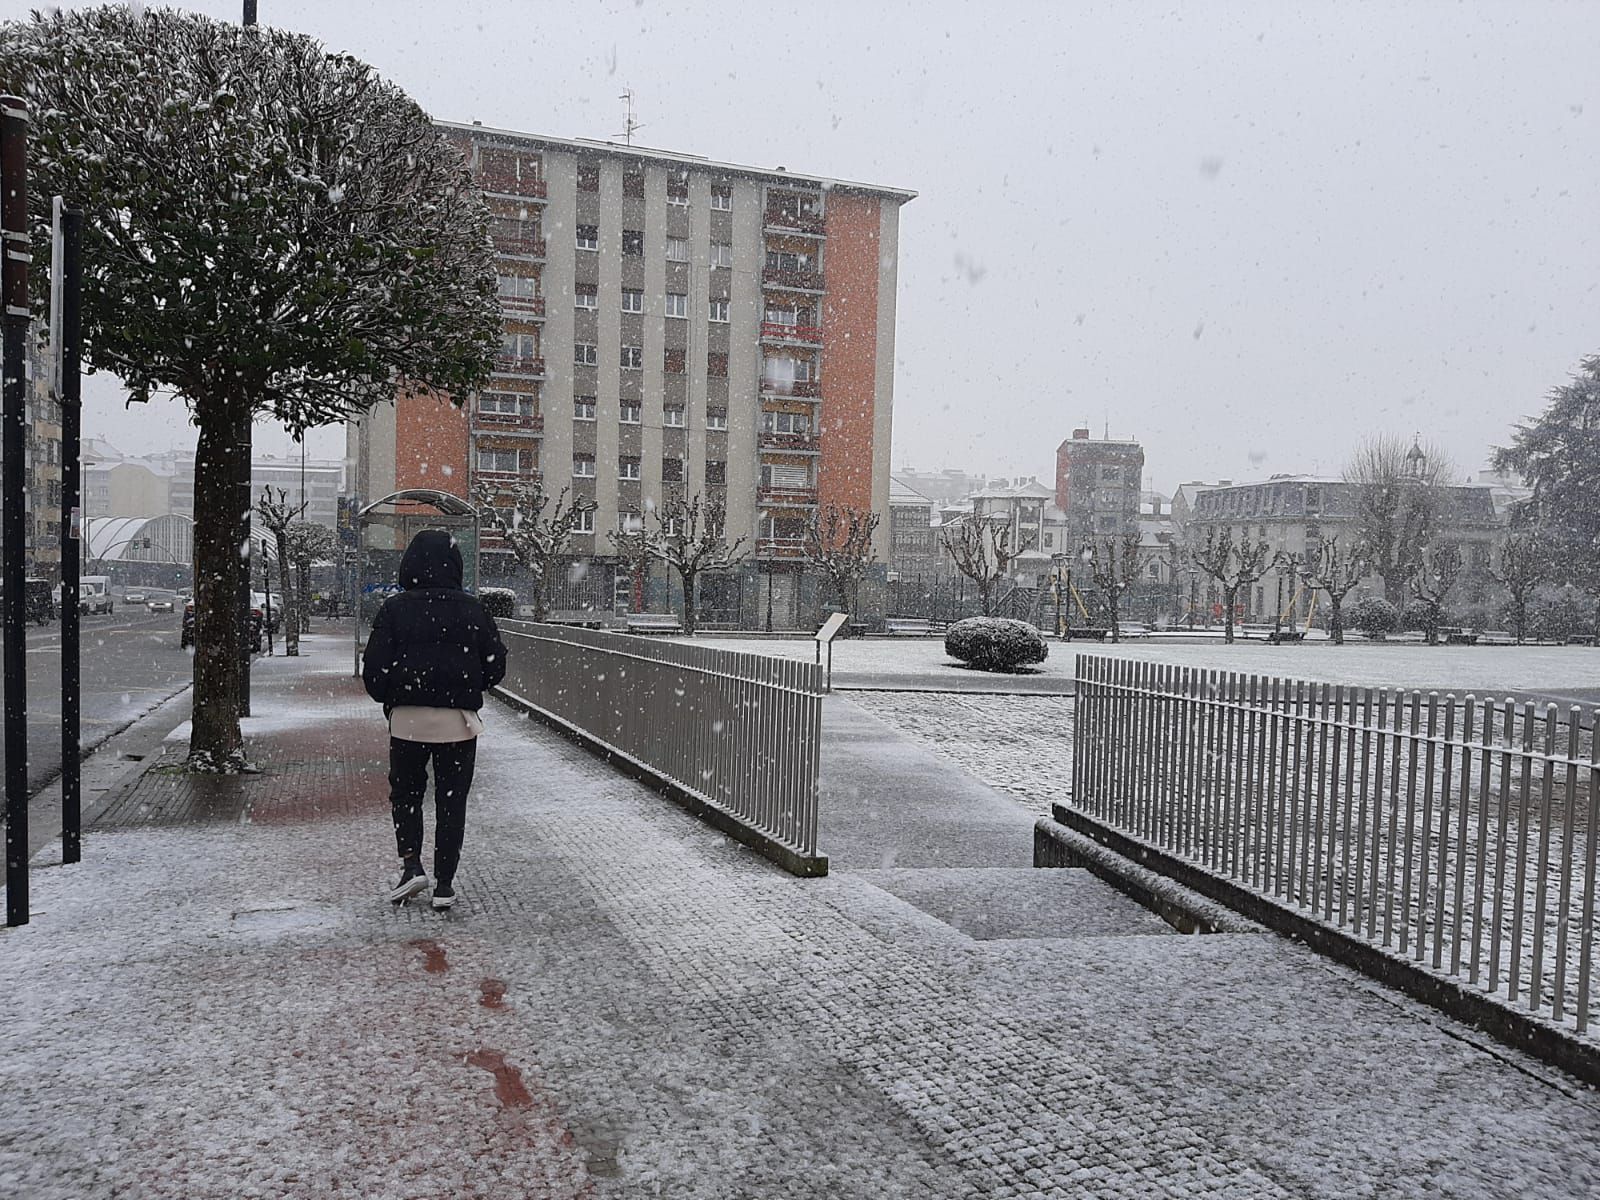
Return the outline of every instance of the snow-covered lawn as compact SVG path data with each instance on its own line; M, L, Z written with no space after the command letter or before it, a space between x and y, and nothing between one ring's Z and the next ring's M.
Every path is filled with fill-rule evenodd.
M834 643L833 663L835 682L865 683L877 678L907 681L913 677L926 686L937 688L941 681L982 679L1005 691L1009 680L1031 678L1067 682L1078 654L1103 655L1203 669L1251 673L1350 685L1496 694L1508 691L1533 691L1560 694L1582 689L1600 689L1600 650L1578 646L1429 646L1413 643L1350 643L1341 647L1326 643L1274 646L1258 643L1164 643L1157 641L1133 641L1117 644L1049 642L1049 657L1034 677L976 673L955 665L944 652L942 637L851 639ZM816 649L812 640L698 638L697 645L812 662Z

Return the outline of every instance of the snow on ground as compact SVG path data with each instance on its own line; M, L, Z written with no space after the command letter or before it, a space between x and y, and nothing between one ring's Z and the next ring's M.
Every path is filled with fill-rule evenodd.
M1049 657L1036 676L975 673L955 665L944 653L942 638L851 638L833 645L835 683L870 685L874 677L919 678L924 686L967 685L976 677L1002 692L1031 679L1070 681L1077 654L1103 655L1202 669L1263 674L1321 682L1486 694L1521 691L1561 694L1600 689L1600 649L1577 646L1428 646L1415 643L1349 643L1341 647L1327 643L1275 646L1258 643L1168 643L1146 640L1117 644L1049 642ZM695 638L697 645L812 662L816 646L809 639Z

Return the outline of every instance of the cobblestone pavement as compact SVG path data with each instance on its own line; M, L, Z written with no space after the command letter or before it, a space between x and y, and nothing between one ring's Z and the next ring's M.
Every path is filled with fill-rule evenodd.
M1600 1099L1268 934L1177 937L1073 871L1025 872L1026 842L1008 867L859 869L805 882L789 878L552 734L492 710L469 817L460 907L448 914L380 902L393 846L379 779L383 727L349 682L329 668L259 723L254 745L265 774L245 784L231 821L127 821L88 838L85 863L35 875L35 923L0 935L9 1017L0 1027L0 1195L28 1200L83 1196L980 1197L1574 1196L1600 1188ZM986 891L1026 896L970 910L960 900ZM924 757L865 715L866 732ZM899 796L900 819L917 820L918 796Z

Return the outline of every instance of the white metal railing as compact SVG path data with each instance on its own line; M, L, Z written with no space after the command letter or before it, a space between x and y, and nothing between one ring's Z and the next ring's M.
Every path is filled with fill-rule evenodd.
M802 861L800 873L818 873L817 839L822 683L818 665L637 636L506 620L500 627L508 649L508 670L501 688L515 698L688 793L746 829L770 840ZM791 869L797 866L781 854L778 859Z
M1594 736L1597 714L1514 701L1324 684L1090 656L1077 657L1071 807L1273 900L1589 1037L1600 1012L1595 976L1597 829L1600 825L1600 748Z

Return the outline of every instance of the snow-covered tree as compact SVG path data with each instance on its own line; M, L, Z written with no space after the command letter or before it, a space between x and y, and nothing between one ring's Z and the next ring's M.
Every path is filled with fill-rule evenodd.
M986 521L976 513L944 525L941 534L941 542L960 573L973 580L979 591L981 609L984 616L992 615L993 591L996 584L1006 577L1011 563L1033 544L1029 537L1017 538L1010 524Z
M1086 544L1092 580L1099 593L1110 624L1110 635L1113 642L1120 642L1119 626L1122 596L1137 583L1143 564L1139 534L1127 534L1118 536L1091 537Z
M189 13L130 5L42 12L0 28L0 79L26 101L32 114L30 206L37 262L46 262L50 200L58 192L84 213L82 312L85 366L119 374L136 402L169 392L185 402L196 426L195 557L197 644L191 766L230 770L244 761L238 721L239 632L235 606L240 577L237 431L251 416L270 416L295 433L350 417L395 394L397 382L460 399L485 379L501 331L485 205L457 153L414 102L357 59L327 52L309 37L258 26L241 27Z
M1540 528L1512 528L1497 548L1487 571L1488 575L1507 591L1507 612L1517 644L1524 642L1528 624L1528 605L1533 592L1546 578L1549 568L1549 548Z
M1445 600L1464 570L1464 560L1459 547L1446 543L1425 550L1413 571L1409 584L1417 610L1419 624L1429 645L1437 644L1439 627Z
M539 480L518 482L507 489L511 503L505 507L494 489L479 481L476 494L480 516L487 520L518 562L533 579L534 591L531 598L535 621L543 621L547 614L552 583L558 566L570 551L573 536L583 515L595 509L592 501L570 496L565 488L555 497L548 496Z
M330 559L336 553L337 543L333 530L326 525L302 519L292 522L288 529L288 551L293 563L297 582L295 595L297 627L302 631L309 630L311 569L314 562Z
M649 532L650 555L666 564L679 575L682 586L684 612L683 621L684 632L692 635L696 630L697 580L702 573L732 569L748 556L742 548L747 539L742 536L729 541L726 536L726 508L722 501L697 494L688 500L672 499L655 510L656 528Z
M805 561L827 580L838 600L840 611L849 611L854 587L876 559L873 539L880 520L878 513L829 504L824 509L813 511L806 523L802 545Z
M284 611L282 612L285 657L294 657L299 655L299 642L298 607L296 603L289 535L290 529L299 519L305 509L305 504L293 505L288 502L286 489L264 487L256 508L256 514L263 528L274 537Z
M1225 642L1234 642L1235 606L1240 589L1248 589L1269 570L1271 549L1265 540L1253 540L1246 534L1235 543L1231 529L1225 528L1219 532L1215 529L1208 530L1205 543L1193 552L1193 561L1199 569L1216 581L1222 591L1225 614Z
M1427 447L1390 435L1378 434L1361 442L1345 471L1345 481L1353 485L1357 536L1364 546L1373 571L1383 578L1386 598L1398 606L1403 603L1409 582L1438 532L1449 497L1448 487L1452 471L1437 447Z
M1329 631L1334 644L1344 644L1343 608L1346 597L1370 571L1370 565L1359 542L1352 550L1340 545L1338 535L1324 540L1316 552L1307 556L1300 568L1300 574L1308 586L1325 594L1329 603Z

